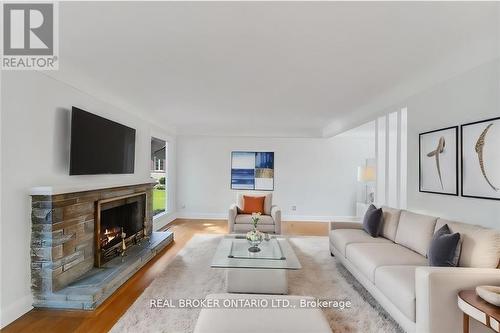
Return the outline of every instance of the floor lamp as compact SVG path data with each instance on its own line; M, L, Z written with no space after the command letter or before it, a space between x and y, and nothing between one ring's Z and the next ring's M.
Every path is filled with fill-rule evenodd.
M372 166L362 166L358 167L358 174L357 178L358 182L364 183L365 185L365 204L370 204L374 202L374 192L372 189L369 193L369 185L373 183L375 181L376 177L376 172L374 167Z

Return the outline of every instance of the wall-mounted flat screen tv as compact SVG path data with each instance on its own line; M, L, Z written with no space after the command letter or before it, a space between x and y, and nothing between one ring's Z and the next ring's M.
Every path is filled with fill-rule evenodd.
M113 174L127 174L134 173L135 149L135 140L136 130L131 128L80 109L73 106L71 120L71 137L70 160L70 175Z

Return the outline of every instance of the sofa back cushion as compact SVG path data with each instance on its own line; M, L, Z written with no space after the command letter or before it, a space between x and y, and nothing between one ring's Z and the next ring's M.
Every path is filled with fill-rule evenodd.
M394 241L395 239L401 213L401 209L396 209L385 206L382 206L383 215L382 228L380 234L383 237Z
M412 250L424 256L427 256L427 252L434 234L437 217L418 214L407 211L402 211L397 229L395 242Z
M436 224L435 229L436 230L447 224L452 233L460 233L462 242L459 262L459 266L463 267L486 268L495 268L499 266L500 252L500 231L486 228L475 225L439 219Z
M264 202L264 210L263 214L266 215L271 215L272 197L272 193L270 192L254 192L251 191L247 192L238 192L237 197L237 205L240 213L243 211L244 207L244 203L243 196L254 196L256 197L263 196L265 197Z

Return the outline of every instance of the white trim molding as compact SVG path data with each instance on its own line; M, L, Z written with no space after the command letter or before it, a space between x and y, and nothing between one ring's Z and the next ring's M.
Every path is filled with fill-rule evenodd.
M392 207L405 209L407 204L407 122L407 108L405 107L377 118L375 132L376 134L375 147L377 166L377 175L375 199L378 205L388 205Z
M330 216L298 215L283 215L282 220L284 222L320 222L343 221L352 220L357 218L353 216ZM202 213L186 212L181 213L177 213L175 218L182 219L205 220L226 220L228 217L227 213Z

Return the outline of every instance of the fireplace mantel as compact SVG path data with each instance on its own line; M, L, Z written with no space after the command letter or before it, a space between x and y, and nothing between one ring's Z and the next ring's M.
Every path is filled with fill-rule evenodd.
M112 184L104 186L101 184L90 184L67 186L68 185L48 186L39 186L33 187L29 189L29 195L33 196L40 195L53 195L73 193L100 190L109 190L114 188L123 187L137 186L142 185L156 184L156 180L150 178L140 181L134 182L127 184Z

